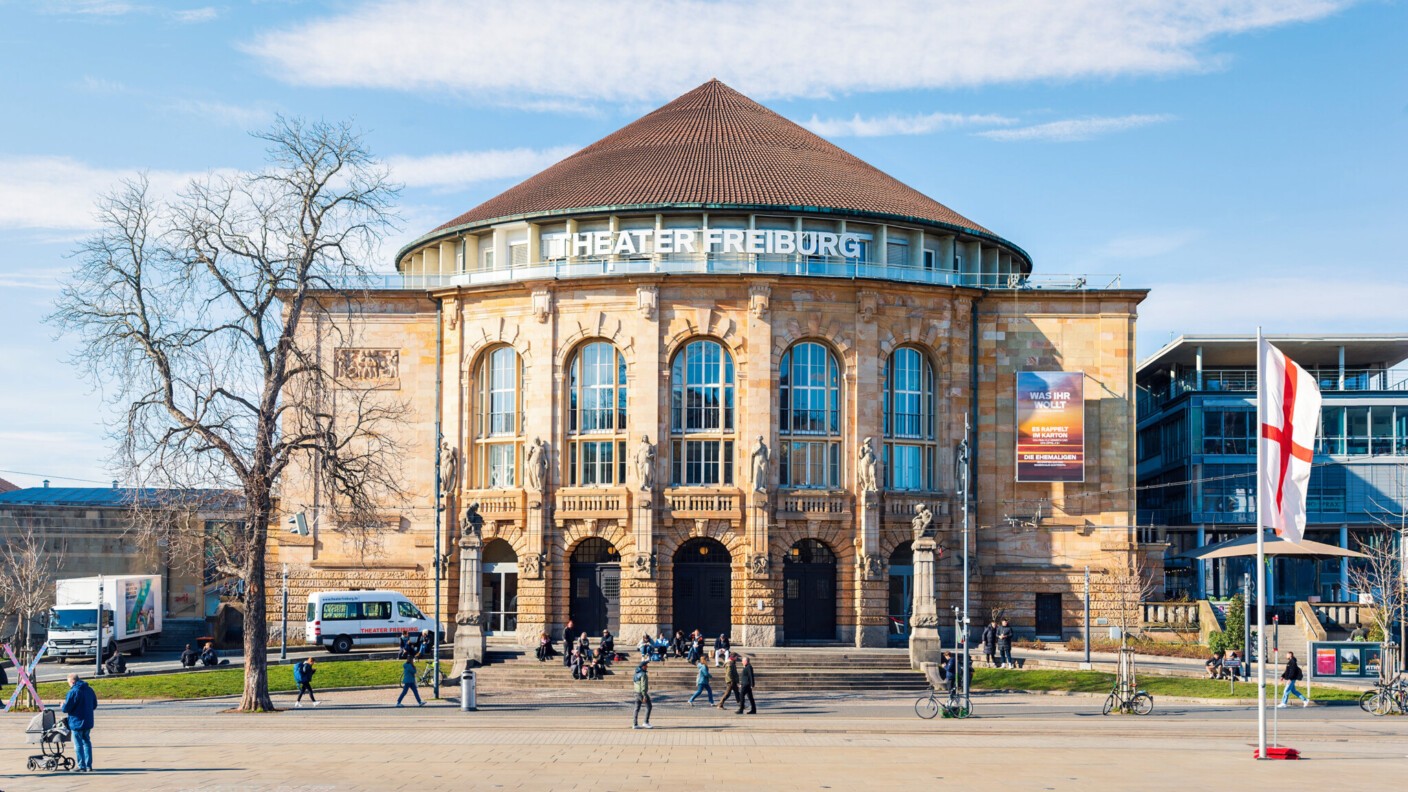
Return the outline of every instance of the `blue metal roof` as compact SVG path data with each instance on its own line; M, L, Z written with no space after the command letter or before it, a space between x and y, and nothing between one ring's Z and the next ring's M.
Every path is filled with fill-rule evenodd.
M237 493L224 490L173 490L149 488L75 487L34 487L14 490L0 494L0 507L22 505L31 506L78 506L100 508L126 508L138 503L155 504L180 500L206 500L211 508L235 508L240 501Z

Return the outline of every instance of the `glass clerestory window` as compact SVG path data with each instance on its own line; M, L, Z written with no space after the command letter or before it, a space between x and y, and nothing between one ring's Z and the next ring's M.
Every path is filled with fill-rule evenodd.
M720 343L710 340L691 341L675 357L671 371L671 479L675 486L732 486L733 472L735 417L733 360Z
M834 357L826 347L813 341L794 345L784 354L780 363L779 382L780 425L779 472L782 486L798 488L840 488L840 450L841 446L839 369Z
M568 445L568 486L618 486L624 484L626 472L627 383L624 356L609 342L593 342L583 347L573 359L569 372L568 432L572 436Z
M903 346L891 354L886 363L883 379L883 435L882 463L885 487L892 490L931 491L935 485L936 443L936 422L933 369L928 357L916 349Z

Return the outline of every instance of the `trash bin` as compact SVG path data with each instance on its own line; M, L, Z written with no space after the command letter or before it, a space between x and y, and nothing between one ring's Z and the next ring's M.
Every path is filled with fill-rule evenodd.
M461 696L461 702L460 707L461 711L477 711L476 696L476 686L474 670L467 667L463 671L460 678Z

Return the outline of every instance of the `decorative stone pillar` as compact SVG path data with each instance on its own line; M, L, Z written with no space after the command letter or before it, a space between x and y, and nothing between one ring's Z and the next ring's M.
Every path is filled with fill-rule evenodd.
M887 609L888 583L885 573L886 566L878 551L880 518L879 495L875 490L863 492L860 500L862 529L856 543L856 604L858 619L854 644L859 647L885 647L888 641L888 627L885 622L875 623L874 612Z
M454 659L453 676L461 673L468 663L470 667L482 665L486 650L486 638L484 630L485 616L483 612L482 573L482 539L478 530L466 530L460 540L459 599L455 620L457 626L454 638Z
M657 635L669 627L664 618L669 596L658 574L659 559L655 549L659 524L656 511L657 495L664 492L669 476L661 471L660 450L668 447L667 435L660 435L663 430L660 411L661 399L668 398L661 389L662 352L660 314L660 286L654 282L636 285L636 315L621 312L622 334L629 338L634 360L628 368L627 386L632 395L628 411L629 434L635 441L627 445L635 484L629 488L631 547L617 547L622 556L619 622L615 627L618 641L633 645L641 634ZM653 389L655 394L636 399L634 393L650 394Z
M923 537L913 541L913 603L909 644L909 653L912 667L919 668L922 663L939 661L941 646L938 630L939 620L937 603L935 570L938 557L938 543L933 537Z
M749 285L749 306L746 322L747 357L740 381L744 390L738 447L748 462L741 467L746 474L742 481L744 492L744 532L747 548L745 577L734 586L742 585L742 610L735 613L732 640L748 646L777 646L780 640L782 597L780 580L774 580L770 546L772 517L776 503L777 486L772 479L772 459L775 455L776 417L772 409L777 374L773 362L773 332L771 306L772 282L759 280ZM766 453L761 470L757 470L755 438L762 436Z

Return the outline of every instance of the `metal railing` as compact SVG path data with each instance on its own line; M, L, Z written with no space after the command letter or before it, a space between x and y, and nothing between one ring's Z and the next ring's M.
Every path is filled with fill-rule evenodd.
M1254 393L1256 389L1256 373L1254 369L1203 369L1200 388L1197 371L1184 372L1156 390L1140 388L1138 409L1141 415L1146 415L1155 408L1184 394L1192 392L1213 393L1221 392L1238 393ZM1319 389L1324 392L1408 391L1408 371L1401 369L1345 369L1342 382L1338 368L1311 369L1309 373L1316 378Z
M746 274L880 280L993 289L1038 290L1106 290L1122 288L1120 274L1042 274L954 272L936 268L843 258L765 254L662 254L649 257L629 258L581 258L541 261L524 265L469 270L450 274L388 274L372 278L366 283L346 284L347 288L416 290L529 281L648 274Z

